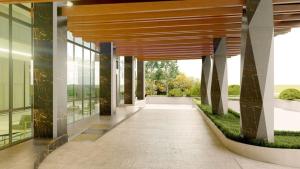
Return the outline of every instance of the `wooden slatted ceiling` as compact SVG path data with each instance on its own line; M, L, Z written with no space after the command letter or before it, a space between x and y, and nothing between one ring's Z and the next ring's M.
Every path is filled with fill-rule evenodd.
M245 0L181 0L171 1L149 2L123 3L127 0L122 0L114 1L114 4L109 4L111 0L103 0L99 1L93 0L81 0L72 7L67 7L63 8L63 15L68 16L68 28L75 36L80 37L87 41L100 42L114 42L118 55L131 55L139 57L146 60L167 59L191 59L213 54L212 45L213 38L227 37L228 41L228 56L236 55L240 53L240 44L242 12ZM291 27L300 26L300 0L273 0L274 8L274 17L275 33L280 34L290 31ZM48 1L46 0L34 0L37 1Z
M89 41L113 41L117 48L117 55L131 55L138 56L143 59L151 60L159 58L168 59L185 59L199 58L212 52L211 42L213 37L217 35L224 36L225 30L228 29L227 33L233 35L240 33L240 28L235 30L236 27L240 27L241 13L242 5L243 1L239 0L227 0L219 1L217 6L215 2L200 0L184 0L186 1L164 2L130 3L125 5L123 4L87 5L76 6L73 8L65 8L63 11L64 15L68 16L69 23L68 28L73 32L75 36L79 36ZM226 21L229 23L236 23L236 25L223 25Z
M223 37L227 37L228 45L228 56L236 55L240 53L240 42L241 30L242 10L244 5L244 0L180 0L182 1L162 2L152 2L117 4L106 4L80 5L63 9L63 15L68 16L68 28L75 36L82 37L87 41L102 42L111 41L115 43L116 47L117 55L130 55L137 56L145 60L170 59L191 59L213 54L213 49L212 44L213 38ZM278 34L290 31L291 27L300 26L300 0L274 0L274 17L275 33Z

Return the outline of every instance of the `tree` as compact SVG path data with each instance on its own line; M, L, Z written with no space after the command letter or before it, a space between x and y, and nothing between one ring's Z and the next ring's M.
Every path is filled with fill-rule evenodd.
M167 94L168 90L168 85L171 80L176 78L176 77L179 73L178 64L177 66L177 61L149 61L145 63L145 74L147 93L148 94L150 95L154 93L159 94ZM154 91L150 90L155 90L155 93Z

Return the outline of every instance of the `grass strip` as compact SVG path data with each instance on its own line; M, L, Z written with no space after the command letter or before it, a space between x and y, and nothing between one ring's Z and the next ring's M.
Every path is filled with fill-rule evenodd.
M275 131L274 143L269 143L265 141L262 140L248 139L241 137L240 126L240 114L230 109L229 109L227 114L223 116L222 116L212 113L212 109L211 106L201 104L201 101L198 99L193 99L194 102L204 113L219 129L227 138L240 142L247 144L249 144L259 146L276 148L295 149L300 149L300 132L286 131Z

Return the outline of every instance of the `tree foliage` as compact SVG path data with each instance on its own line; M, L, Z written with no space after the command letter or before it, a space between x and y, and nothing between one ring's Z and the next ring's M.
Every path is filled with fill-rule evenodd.
M279 98L285 100L293 100L300 99L300 91L296 89L287 89L283 91L280 93L280 94Z
M146 62L145 67L146 89L146 93L149 95L166 95L174 97L189 96L199 96L200 94L200 81L187 77L185 74L180 73L178 68L177 61L154 61L152 62Z
M240 91L241 89L240 85L230 85L228 88L228 95L231 96L239 96L240 95Z
M159 94L157 95L167 94L168 90L168 85L171 80L176 78L176 77L179 73L178 64L177 66L177 61L147 61L145 65L145 71L146 87L146 91L148 95L150 95Z

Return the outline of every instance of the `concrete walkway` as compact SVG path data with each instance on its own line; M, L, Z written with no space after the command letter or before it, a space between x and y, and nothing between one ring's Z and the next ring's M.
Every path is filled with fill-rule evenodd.
M163 104L163 98L159 104L149 104L139 112L112 130L96 141L70 142L66 144L48 156L46 160L41 164L40 169L242 169L284 169L288 168L279 166L255 161L241 157L230 152L221 144L207 126L198 112L191 104Z
M300 122L299 124L300 118L300 111L296 111L283 109L282 108L274 107L274 128L275 130L286 131L300 131ZM229 101L228 104L229 107L238 112L240 112L240 108L239 101Z

